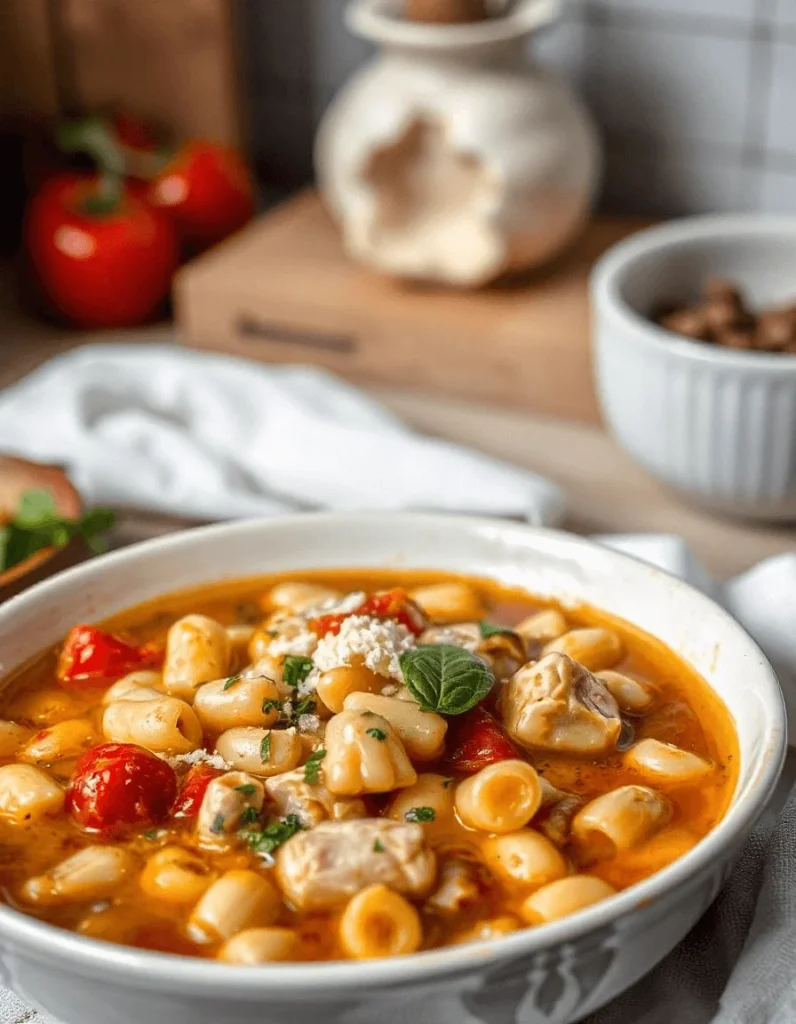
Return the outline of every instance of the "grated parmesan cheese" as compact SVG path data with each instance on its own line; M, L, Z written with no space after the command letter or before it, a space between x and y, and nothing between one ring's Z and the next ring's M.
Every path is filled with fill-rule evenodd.
M165 758L165 759L174 769L182 764L190 767L200 763L204 763L219 770L224 771L231 769L232 766L219 753L211 753L201 748L199 748L193 751Z
M267 649L269 654L277 659L289 655L303 657L312 656L318 641L316 634L308 629L304 620L292 619L281 624L282 628L278 628L278 633L270 642Z
M318 735L320 730L320 720L318 716L313 714L301 714L298 719L298 731L303 734Z
M414 638L407 628L393 620L382 620L366 616L351 616L342 622L339 633L335 635L329 634L320 640L314 655L314 666L320 673L339 667L349 666L353 663L362 664L377 674L403 682L398 655L414 646Z

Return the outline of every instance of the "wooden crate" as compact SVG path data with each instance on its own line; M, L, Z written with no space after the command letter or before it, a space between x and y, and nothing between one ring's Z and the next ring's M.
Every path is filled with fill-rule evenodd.
M307 362L333 370L354 381L381 383L517 407L574 420L594 422L599 419L593 385L589 344L588 273L596 258L612 243L642 225L629 219L596 220L566 258L547 271L523 282L467 293L407 287L364 270L345 257L337 231L314 193L308 191L272 212L234 238L181 271L175 285L176 312L183 343L275 363Z

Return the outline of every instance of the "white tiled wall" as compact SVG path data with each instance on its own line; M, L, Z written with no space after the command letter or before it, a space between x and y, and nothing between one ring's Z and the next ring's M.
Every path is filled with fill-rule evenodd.
M607 173L603 201L605 208L632 213L673 214L713 210L763 209L796 212L796 0L564 0L566 7L560 23L537 34L529 47L535 58L564 74L581 92L601 125L605 140ZM342 22L346 0L240 0L248 56L252 131L256 154L266 179L287 185L310 178L312 135L318 120L335 91L372 53L370 45L349 35Z

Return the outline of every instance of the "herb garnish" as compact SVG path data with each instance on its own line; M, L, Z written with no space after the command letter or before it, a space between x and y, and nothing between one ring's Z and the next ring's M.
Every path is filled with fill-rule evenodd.
M259 814L256 808L252 806L248 806L243 812L240 817L239 822L239 826L247 826L253 824L258 821Z
M304 656L288 655L285 659L283 667L283 680L286 685L295 689L307 678L313 666L312 659Z
M384 847L381 841L377 838L374 842L373 851L379 853L384 852Z
M311 694L307 694L296 703L292 705L290 714L286 716L287 723L291 725L297 724L298 720L302 715L311 714L315 711L316 703Z
M507 634L512 635L514 631L509 628L492 624L484 620L479 622L479 627L482 638L486 639L494 635Z
M144 838L150 841L156 840L158 838L163 834L163 830L157 828L153 828L148 830L143 833Z
M245 796L250 797L254 795L256 791L256 786L252 783L247 783L235 787L235 791L239 792Z
M320 748L311 754L304 766L304 778L307 783L311 785L315 785L319 783L321 763L326 755L326 749Z
M449 788L455 781L454 777L448 777L443 780L442 784L445 789Z
M268 715L271 711L276 710L281 712L282 708L282 701L267 698L263 700L262 708L262 712Z
M223 834L224 830L225 822L224 814L218 813L215 817L210 827L210 831L215 835Z
M494 684L494 675L482 659L464 649L451 645L440 644L421 646L404 652L398 657L406 685L422 709L448 715L459 715L471 709L487 695Z
M232 687L233 685L241 679L241 673L227 678L222 689L225 691Z
M240 834L249 844L254 853L263 855L270 854L276 849L302 830L303 826L296 815L292 814L287 816L282 820L257 831L250 831L242 830Z
M54 499L48 491L37 489L25 491L22 495L15 515L7 522L0 521L0 571L4 571L24 561L38 551L51 546L63 549L74 537L81 537L94 553L101 553L108 548L101 536L114 525L115 515L110 509L101 507L90 510L80 518L73 520L62 518L57 512Z
M366 734L370 736L376 740L382 742L386 741L387 737L387 733L381 729L373 727L366 730Z
M404 817L407 822L419 823L422 822L434 822L436 815L433 807L423 807L415 807L406 812Z
M271 744L271 733L266 733L260 745L260 754L261 760L264 764L270 760Z

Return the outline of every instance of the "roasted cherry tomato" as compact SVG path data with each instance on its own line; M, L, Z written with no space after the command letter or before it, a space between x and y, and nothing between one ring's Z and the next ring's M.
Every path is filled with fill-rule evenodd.
M478 705L453 723L452 750L447 760L452 769L465 773L474 773L491 764L504 760L520 757L519 753L496 719L482 707Z
M191 818L197 816L206 791L211 782L223 774L220 770L207 764L200 763L191 768L183 781L173 812L174 816L184 818Z
M233 148L205 140L195 140L184 145L162 169L152 182L149 194L149 203L168 214L186 246L194 252L208 248L244 226L253 216L255 206L252 176L240 153Z
M422 611L416 603L410 599L403 589L398 588L393 590L371 595L352 611L344 614L330 614L311 619L307 625L320 637L330 634L337 635L345 619L353 615L395 620L404 626L415 635L421 634L427 627L428 623Z
M58 678L66 688L85 689L105 687L133 671L158 668L163 662L163 650L150 645L136 646L91 625L77 625L70 631L63 645L57 667Z
M106 832L127 825L159 824L168 817L177 793L177 777L169 764L146 749L132 744L108 743L89 750L79 758L67 791L67 806L72 816L81 827L88 830Z

